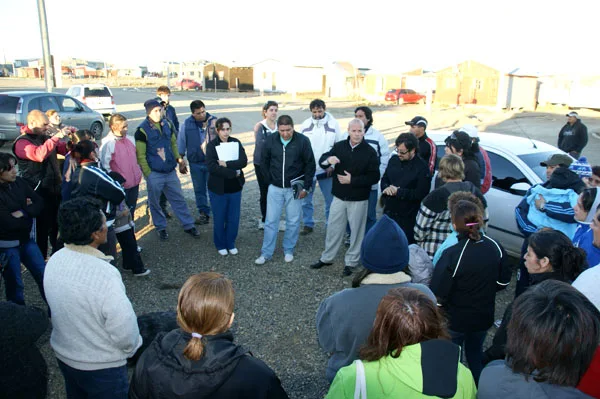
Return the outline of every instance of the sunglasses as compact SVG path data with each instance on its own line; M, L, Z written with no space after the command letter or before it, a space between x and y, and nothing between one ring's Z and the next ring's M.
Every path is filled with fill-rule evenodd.
M400 155L404 155L402 156L409 154L410 151L403 151L397 150L397 153Z

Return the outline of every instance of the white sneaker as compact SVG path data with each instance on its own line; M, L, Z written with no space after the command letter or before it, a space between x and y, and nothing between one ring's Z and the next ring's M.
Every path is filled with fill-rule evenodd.
M237 255L238 253L238 249L236 248L231 249L227 250L229 251L229 254L233 255Z
M228 251L225 249L221 249L223 250L218 250L218 253L223 256L224 256L228 255Z
M258 229L260 230L264 230L265 224L260 218L258 224Z
M286 230L286 221L284 220L280 220L279 225L279 231L281 232L285 232Z
M293 254L285 254L285 255L284 259L286 263L289 263L293 261L294 259L294 258Z
M266 260L262 255L260 256L255 260L255 264L260 265L261 265L265 264Z

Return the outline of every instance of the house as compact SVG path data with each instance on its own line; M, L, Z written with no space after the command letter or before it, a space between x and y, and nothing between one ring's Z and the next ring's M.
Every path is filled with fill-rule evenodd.
M499 86L497 107L501 108L510 109L524 109L534 111L537 106L538 92L539 88L538 77L538 73L517 68L501 76Z
M500 80L503 74L500 70L472 60L468 60L441 70L437 71L436 76L436 94L435 98L437 103L462 105L463 104L474 104L494 106L498 105L498 97Z
M323 67L319 66L295 65L277 60L273 59L267 59L252 65L253 71L253 75L254 89L263 92L311 93L316 93L320 94L324 93L325 84Z
M183 78L192 79L198 82L203 83L204 79L204 67L210 62L205 60L196 60L198 61L183 62L178 65L178 68L174 65L167 66L168 73L170 73L172 77L176 77L178 73L180 75L178 77Z
M232 65L227 65L213 62L205 65L203 69L204 83L205 90L225 90L246 91L250 91L254 90L253 79L253 67L244 67Z
M326 81L326 97L348 97L357 94L358 85L357 72L351 63L346 62L334 62L325 67Z

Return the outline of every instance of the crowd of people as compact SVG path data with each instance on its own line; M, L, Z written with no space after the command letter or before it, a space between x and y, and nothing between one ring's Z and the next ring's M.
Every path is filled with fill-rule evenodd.
M514 302L507 307L491 345L484 351L484 341L494 323L496 293L510 285L512 270L503 245L487 235L488 210L485 194L491 187L493 171L475 125L464 125L445 139L445 155L437 163L437 148L426 132L428 121L419 115L407 122L411 132L399 134L391 152L386 139L374 126L373 110L365 106L356 108L345 132L319 98L309 104L311 114L297 131L290 115L278 115L278 103L268 100L254 129L255 143L253 161L259 192L258 230L263 231L262 249L254 264L263 266L274 258L279 231L283 231L284 262L292 263L299 236L314 233L314 196L317 184L324 199L325 240L323 250L311 270L331 266L344 242L347 246L341 276L352 276L352 287L324 298L316 313L317 342L330 357L323 373L331 383L327 398L406 397L502 398L507 397L600 397L600 296L597 291L600 265L600 167L590 167L580 155L586 144L544 160L548 181L530 188L514 213L525 239ZM146 117L130 137L126 117L115 113L109 120L110 131L97 146L90 133L62 125L58 112L31 111L11 154L0 152L0 259L7 301L0 304L3 323L0 397L46 398L47 367L34 343L48 326L48 318L37 309L25 306L20 263L30 271L47 306L52 325L51 345L65 381L67 398L114 398L219 397L288 398L275 372L234 341L230 328L235 318L235 294L231 280L220 274L206 271L189 277L178 295L176 329L163 331L144 345L137 318L116 265L117 241L121 248L122 268L141 278L150 274L136 239L134 219L141 180L145 178L152 223L160 241L168 240L167 219L175 216L188 236L199 239L198 226L212 222L214 247L220 256L236 256L247 155L242 143L234 137L232 120L210 114L201 100L190 102L191 115L180 125L174 108L169 104L170 90L162 86L144 105ZM196 219L186 203L177 171L191 174L197 211ZM139 358L130 382L127 371L127 358ZM570 133L561 132L560 140L579 134L575 126ZM384 213L377 221L377 204Z

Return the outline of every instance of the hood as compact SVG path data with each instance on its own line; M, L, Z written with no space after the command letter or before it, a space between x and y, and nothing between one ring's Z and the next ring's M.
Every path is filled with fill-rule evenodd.
M579 194L585 187L585 185L576 173L565 167L558 167L552 174L548 181L549 187L547 188L566 189L572 189Z
M173 386L193 376L195 382L199 388L196 398L208 398L226 382L234 371L240 359L249 352L233 343L233 336L231 332L210 336L203 337L204 349L202 357L197 361L191 361L183 356L183 352L192 335L179 329L164 334L159 335L152 344L157 346L156 351L161 362L174 371L173 378Z
M428 396L447 397L452 397L456 394L458 387L458 369L460 361L460 348L450 341L436 339L404 347L399 359L394 359L390 356L386 357L387 369L392 376L409 386L414 390Z
M328 112L325 112L324 115L325 116L321 119L314 119L311 115L311 120L313 124L317 127L318 127L322 126L333 118Z
M597 209L600 204L600 196L598 193L598 188L596 191L596 195L593 202L592 206L590 209L586 218L582 223L587 224L591 224L595 216L596 212Z

